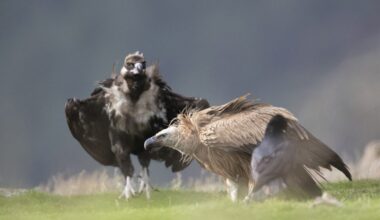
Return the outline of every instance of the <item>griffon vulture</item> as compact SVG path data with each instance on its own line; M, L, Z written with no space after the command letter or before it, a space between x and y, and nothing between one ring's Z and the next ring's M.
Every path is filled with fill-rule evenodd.
M266 129L263 141L254 149L251 163L252 173L252 177L255 184L253 190L247 198L247 200L254 199L263 199L267 196L272 196L282 191L286 191L288 195L294 196L298 198L304 198L321 196L322 192L317 183L311 175L310 170L314 170L321 176L320 168L325 168L330 170L334 166L343 172L350 181L351 175L342 159L331 149L317 139L311 136L304 128L299 126L293 121L286 118L281 115L275 115L270 121ZM306 141L298 138L297 129L299 129L305 133Z
M204 99L185 97L175 93L171 89L161 78L156 65L145 68L145 60L142 54L137 52L126 57L120 74L114 78L102 81L89 98L82 100L70 99L66 102L65 111L68 125L72 134L86 151L96 160L102 164L119 167L125 177L125 186L121 196L127 199L136 194L132 181L132 177L135 171L131 162L130 154L136 154L142 167L141 182L139 188L139 192L145 191L148 199L151 190L148 167L152 159L165 162L166 166L171 168L174 173L187 167L191 161L181 161L182 155L177 151L166 147L154 152L144 150L144 140L168 126L169 122L185 109L197 108L201 109L209 107L208 102Z
M159 132L154 136L146 140L144 145L147 150L158 148L162 146L168 146L181 152L189 157L196 159L202 167L210 171L226 178L229 194L233 202L237 200L239 186L245 186L251 189L255 183L254 179L252 178L250 164L253 150L259 145L263 138L268 123L273 116L280 114L292 123L294 133L293 137L305 147L313 149L316 148L328 148L325 145L312 135L298 123L296 118L288 110L267 104L253 102L246 99L246 97L241 97L220 106L215 106L202 110L191 111L186 114L181 114L177 116L177 120L167 128ZM336 155L333 151L330 150L322 157L327 161L350 177L349 172L340 157ZM310 160L309 164L318 163L315 158L308 156L304 161ZM302 157L309 155L298 155Z

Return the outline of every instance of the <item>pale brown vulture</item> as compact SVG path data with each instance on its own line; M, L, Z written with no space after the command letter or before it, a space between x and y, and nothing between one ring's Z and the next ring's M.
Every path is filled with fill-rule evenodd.
M146 151L143 144L146 138L167 127L172 119L185 109L197 108L202 109L209 106L208 102L204 99L185 97L175 93L171 89L160 77L158 67L155 65L145 68L145 60L142 54L137 52L127 56L120 74L115 78L104 80L94 91L89 98L83 100L69 99L66 104L65 111L68 125L72 134L86 151L96 160L102 164L119 167L125 177L125 187L121 195L127 199L136 194L136 190L133 186L132 179L134 172L130 157L131 153L136 155L142 167L141 181L138 191L145 191L149 199L151 190L148 167L152 159L165 162L166 166L171 168L174 173L187 167L190 162L181 160L182 156L178 151L168 148L163 148L155 152Z
M312 135L298 123L296 118L287 109L272 106L268 104L258 103L248 100L244 96L220 106L215 106L199 111L191 111L186 114L180 114L175 122L165 129L145 141L145 148L149 150L163 146L169 146L174 149L178 150L189 157L194 158L199 162L201 166L210 171L226 178L230 196L233 201L237 200L239 186L254 187L254 182L251 173L250 163L253 150L259 145L264 136L265 130L269 122L272 117L279 114L291 121L298 141L304 143L304 147L320 147L325 148L326 146ZM336 156L329 158L330 155L326 155L326 160L333 159L330 163L349 176L349 172L340 157L331 151Z

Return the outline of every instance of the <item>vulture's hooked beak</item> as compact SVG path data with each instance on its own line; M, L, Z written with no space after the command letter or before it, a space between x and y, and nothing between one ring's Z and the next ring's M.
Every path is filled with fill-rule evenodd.
M146 140L145 139L144 146L145 150L152 151L154 151L160 149L162 146L159 144L156 136L153 136L151 137Z
M130 74L134 75L138 75L143 74L146 67L145 64L145 62L137 62L139 63L127 64L127 69Z
M144 68L143 69L143 64L141 63L136 63L133 70L132 71L133 74L138 74L142 73Z

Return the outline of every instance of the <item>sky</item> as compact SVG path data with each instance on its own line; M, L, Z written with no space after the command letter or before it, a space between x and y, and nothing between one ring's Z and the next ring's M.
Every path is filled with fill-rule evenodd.
M64 114L64 103L69 97L86 98L96 83L110 75L113 63L120 65L126 54L137 50L142 51L149 63L159 62L162 75L174 91L189 96L205 97L214 105L222 104L236 97L249 93L260 101L287 108L292 111L303 125L347 160L357 160L368 142L380 138L380 20L380 1L297 0L277 1L130 1L95 1L2 0L0 7L0 186L31 187L47 181L53 175L59 173L75 174L84 169L95 170L102 167L85 152L71 135L67 126ZM169 182L173 175L159 163L151 163L151 174L154 182L158 184ZM194 163L184 171L184 177L196 177L201 169Z

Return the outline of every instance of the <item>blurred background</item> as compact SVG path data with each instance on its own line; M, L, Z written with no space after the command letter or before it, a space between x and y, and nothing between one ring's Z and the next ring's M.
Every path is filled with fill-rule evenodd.
M66 99L70 97L84 98L88 96L96 82L110 76L113 63L120 64L127 53L139 50L143 52L148 62L159 61L163 77L176 92L190 96L206 97L212 104L221 104L248 92L261 101L288 108L296 115L304 126L348 160L354 162L360 158L364 148L369 142L380 138L380 1L340 1L322 0L308 1L298 0L276 1L98 1L50 1L38 0L32 1L2 0L0 7L0 186L31 187L41 184L57 173L75 174L83 170L91 171L103 168L85 152L71 135L65 121L64 106ZM153 162L150 167L154 185L165 185L174 176L160 163ZM200 167L195 162L182 174L186 178L200 176ZM140 169L136 162L136 172Z

